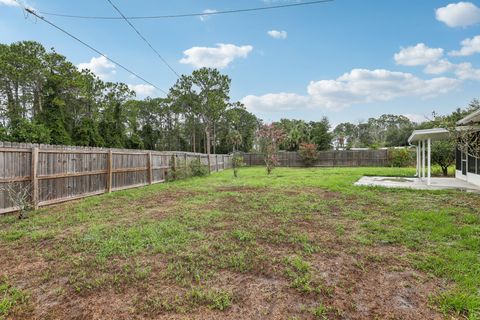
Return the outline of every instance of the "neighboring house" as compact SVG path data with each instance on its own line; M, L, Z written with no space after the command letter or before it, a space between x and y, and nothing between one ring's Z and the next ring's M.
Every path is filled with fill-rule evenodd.
M449 138L450 133L447 129L441 128L432 128L434 129L414 130L408 140L409 143L417 148L417 176L423 179L427 178L427 183L430 184L431 172L431 142L437 140L441 140ZM462 152L457 147L456 154L456 173L455 177L475 185L480 186L480 159ZM464 118L457 122L457 130L465 130L466 127L470 129L479 126L478 131L480 131L480 110L477 110Z

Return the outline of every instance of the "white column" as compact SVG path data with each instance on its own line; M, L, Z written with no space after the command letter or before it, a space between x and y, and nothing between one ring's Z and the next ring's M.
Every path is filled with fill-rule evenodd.
M427 161L428 162L427 169L428 167L427 174L427 185L430 185L431 183L431 140L429 137L428 142L428 152Z
M415 147L415 150L417 153L416 161L417 159L416 166L417 172L414 174L418 177L416 178L420 178L420 143Z
M425 177L425 140L422 140L422 157L421 155L422 161L422 179L426 178Z

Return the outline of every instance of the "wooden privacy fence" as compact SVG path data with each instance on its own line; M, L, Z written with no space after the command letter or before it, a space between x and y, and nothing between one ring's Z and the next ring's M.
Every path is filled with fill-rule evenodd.
M35 208L56 203L114 191L157 183L164 182L170 170L176 171L180 166L186 166L191 161L197 159L203 164L208 166L208 155L204 154L183 152L164 152L140 150L93 148L45 145L18 143L0 142L0 214L17 210L3 186L7 184L19 184L19 187L30 187L32 195L32 204ZM210 155L210 171L219 171L232 167L231 155Z
M345 150L319 151L316 161L311 165L317 167L349 167L372 166L388 166L389 161L388 156L388 150L384 149L378 150ZM297 152L280 152L276 154L281 167L304 167L305 165ZM264 156L260 153L244 153L244 162L249 166L264 165Z

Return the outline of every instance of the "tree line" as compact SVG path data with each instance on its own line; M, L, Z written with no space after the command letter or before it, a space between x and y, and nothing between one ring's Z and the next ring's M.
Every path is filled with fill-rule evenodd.
M263 121L248 111L240 102L230 100L231 79L215 69L204 68L193 71L191 75L182 75L169 90L166 98L153 98L137 99L134 91L127 84L104 81L89 70L81 70L53 49L47 51L39 42L23 41L10 44L0 44L0 141L24 142L69 145L159 150L225 153L236 151L248 152L259 148L258 133ZM337 148L347 149L358 147L378 148L409 145L407 139L414 129L442 126L448 120L457 119L480 106L475 99L466 109L458 109L450 115L442 116L434 113L431 120L418 124L401 115L386 114L357 123L343 122L332 129L327 117L311 122L293 119L282 119L272 124L283 132L284 137L279 146L279 150L298 151L302 144L312 144L318 150Z
M247 151L252 149L255 132L260 121L241 104L230 100L230 79L215 69L202 68L187 76L181 76L169 91L165 98L136 99L135 94L126 84L103 81L89 70L81 70L53 49L47 51L39 42L23 41L10 44L0 44L0 140L7 141L86 146L203 152L228 152L232 150L231 137L240 137L241 142L237 144L237 149Z

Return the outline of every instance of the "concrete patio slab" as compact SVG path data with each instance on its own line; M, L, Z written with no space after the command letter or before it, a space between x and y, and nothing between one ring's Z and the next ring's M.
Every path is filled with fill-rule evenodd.
M423 180L419 178L411 177L393 177L371 176L363 176L353 185L362 186L377 186L391 188L406 188L422 190L436 190L453 189L471 192L480 193L480 187L459 179L453 178L431 178L431 184L427 185L426 179Z

